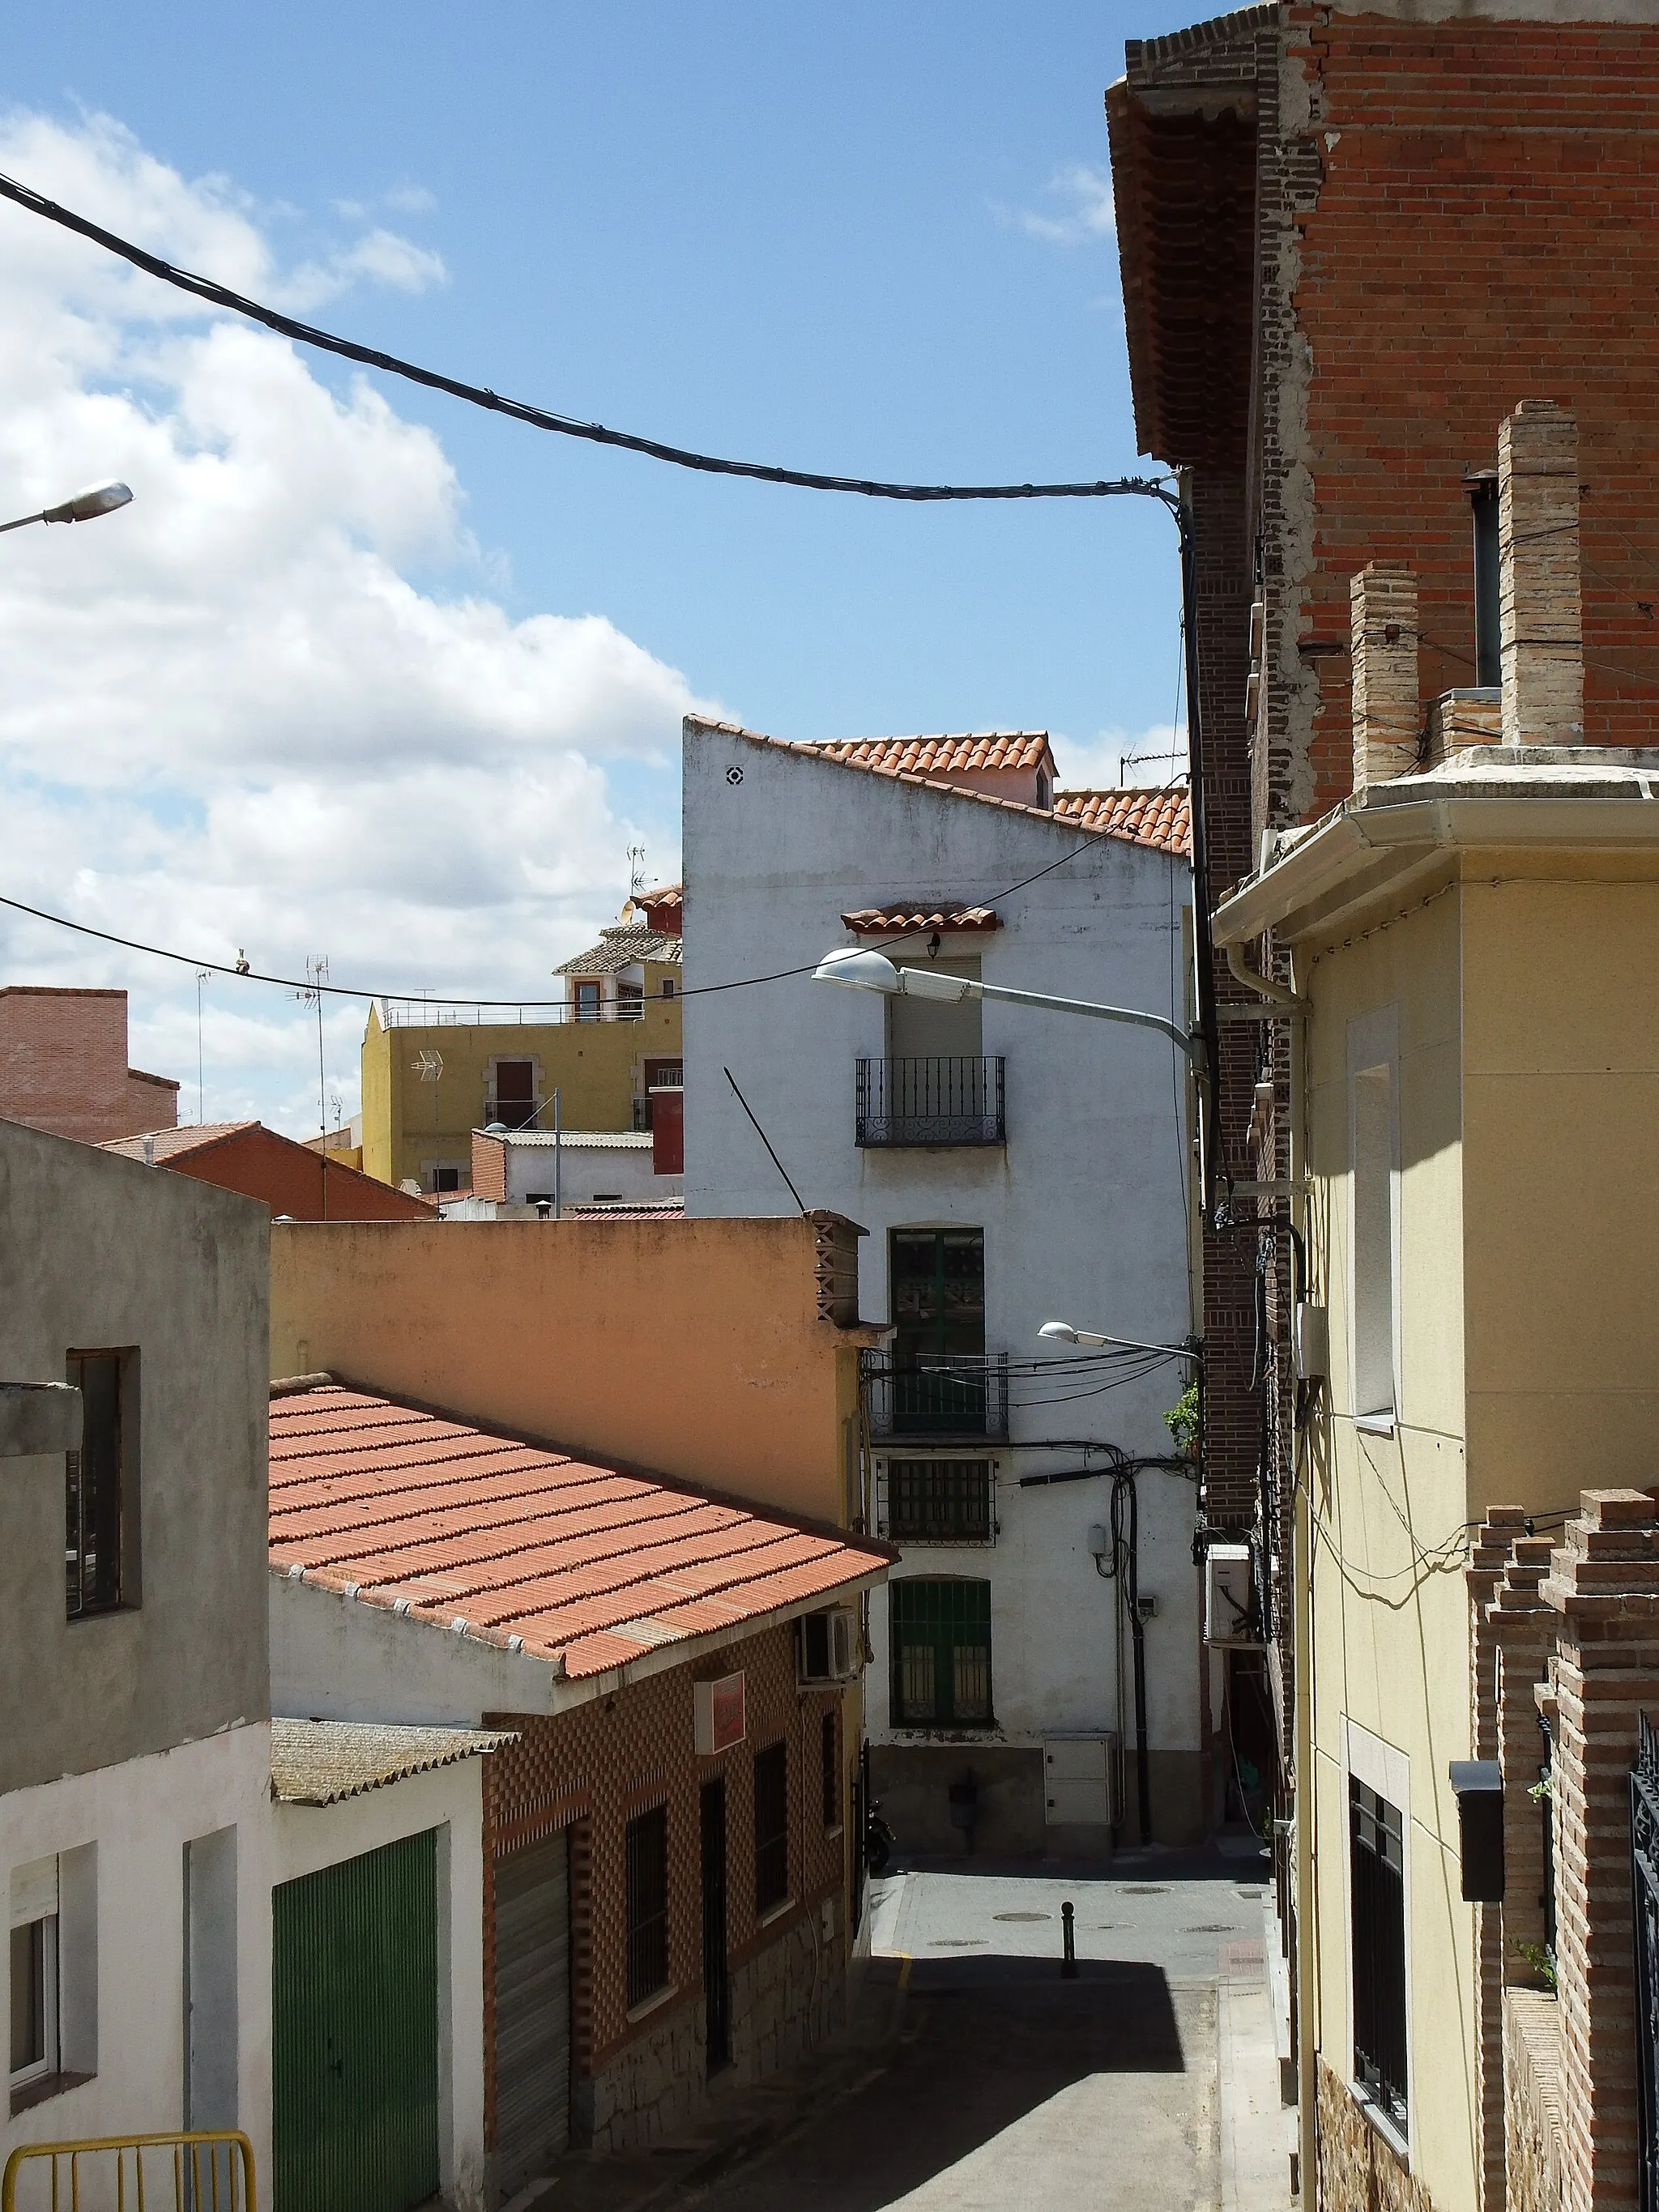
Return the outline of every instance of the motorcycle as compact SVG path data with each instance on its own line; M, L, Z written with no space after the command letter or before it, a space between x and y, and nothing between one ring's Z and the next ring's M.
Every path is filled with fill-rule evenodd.
M879 1801L871 1801L866 1819L864 1844L866 1869L871 1875L878 1876L885 1872L896 1843L895 1833L880 1812Z

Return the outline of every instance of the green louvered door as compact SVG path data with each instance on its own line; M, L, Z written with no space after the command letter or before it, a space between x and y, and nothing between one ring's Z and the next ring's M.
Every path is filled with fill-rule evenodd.
M273 1898L273 2153L275 2212L407 2212L438 2191L436 1831L428 1831L276 1887Z

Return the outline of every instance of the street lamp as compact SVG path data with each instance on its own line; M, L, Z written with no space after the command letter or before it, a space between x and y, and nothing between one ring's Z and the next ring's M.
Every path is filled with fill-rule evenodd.
M120 508L131 501L134 495L125 483L111 480L83 489L61 504L0 525L0 534L36 523L71 523L94 519Z
M1079 1329L1065 1322L1051 1321L1042 1324L1038 1333L1042 1340L1098 1346L1109 1346L1200 1361L1203 1355L1193 1346L1151 1344L1097 1332Z
M1032 1006L1149 1028L1164 1034L1187 1056L1196 1075L1206 1072L1203 1039L1156 1014L989 984L963 976L896 966L881 953L864 948L847 947L830 951L819 961L812 980L882 993L952 1003L970 996Z

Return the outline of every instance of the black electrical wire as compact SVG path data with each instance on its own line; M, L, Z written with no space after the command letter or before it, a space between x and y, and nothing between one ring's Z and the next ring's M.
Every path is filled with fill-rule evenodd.
M918 484L850 477L716 457L566 416L475 386L295 319L203 276L186 271L9 178L0 176L0 198L87 240L160 281L264 326L295 342L391 374L547 432L636 453L683 469L811 489L922 503L1142 495L1171 507L1176 497L1166 479L1123 478L1088 482L980 485Z

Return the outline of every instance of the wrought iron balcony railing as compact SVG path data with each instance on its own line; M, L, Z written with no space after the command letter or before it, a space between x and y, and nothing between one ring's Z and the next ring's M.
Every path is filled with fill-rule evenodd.
M860 1058L856 1064L855 1141L860 1147L999 1146L1006 1142L1003 1057L935 1056L932 1057Z
M878 1438L947 1437L999 1440L1007 1438L1007 1353L974 1356L920 1355L912 1362L884 1354L868 1358L863 1370L872 1434Z

